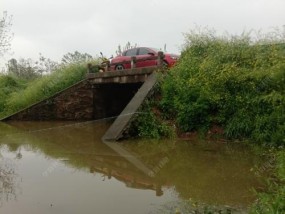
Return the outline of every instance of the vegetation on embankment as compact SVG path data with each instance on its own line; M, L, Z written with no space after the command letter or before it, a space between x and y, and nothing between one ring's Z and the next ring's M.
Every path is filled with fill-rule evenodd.
M198 130L207 131L214 125L221 126L224 130L225 137L233 139L249 138L257 142L266 142L281 145L285 144L285 44L279 44L273 40L271 44L262 45L258 43L252 44L251 40L247 37L240 37L221 38L210 35L195 35L189 34L187 37L187 42L179 64L169 72L162 86L162 95L161 108L167 118L175 118L177 124L180 129L185 132Z
M285 213L285 153L284 149L279 151L275 151L271 156L271 161L270 161L264 165L265 169L260 170L267 170L266 167L272 167L273 172L273 176L269 178L267 182L268 184L268 189L264 192L258 192L258 198L255 204L252 206L251 213L260 214L272 214Z
M253 42L248 36L234 37L219 37L212 34L192 34L186 34L186 43L178 64L168 72L161 84L161 100L156 106L159 110L161 119L174 121L177 127L183 132L188 132L199 131L206 132L214 126L222 127L224 136L229 139L250 139L259 143L266 143L278 145L285 145L285 104L285 43L281 45L281 41L272 39L265 44L261 41ZM147 128L150 124L143 124ZM143 131L143 127L138 127Z
M204 33L194 33L186 34L186 42L178 64L167 73L160 84L158 96L159 100L147 106L146 110L142 110L143 114L139 114L136 122L138 135L145 137L160 137L168 134L164 125L170 122L169 127L177 127L178 133L197 133L207 134L213 132L213 127L218 128L220 137L229 139L248 140L258 145L264 145L284 148L285 144L285 33L277 34L273 33L260 39L251 39L248 35L236 36L218 36L210 32ZM259 200L251 212L256 213L285 213L285 176L284 172L285 160L285 152L283 148L277 155L276 161L273 167L276 171L274 180L269 180L269 192L259 194ZM152 127L152 131L148 133L149 128Z
M59 66L57 69L50 74L45 75L29 81L19 78L13 75L0 75L0 118L2 118L29 106L50 96L76 83L84 78L87 70L85 63L77 64L71 63L73 64Z
M21 80L18 78L12 76L6 75L0 75L0 116L3 111L4 111L6 102L11 94L24 89L25 87L25 81Z

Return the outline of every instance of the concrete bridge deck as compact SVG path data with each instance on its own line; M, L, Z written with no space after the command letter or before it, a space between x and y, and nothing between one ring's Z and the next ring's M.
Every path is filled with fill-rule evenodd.
M144 82L149 75L154 71L158 69L157 65L156 67L149 67L132 69L117 71L111 71L99 73L88 73L86 77L87 77L92 84L117 83L122 83L120 84L129 83Z

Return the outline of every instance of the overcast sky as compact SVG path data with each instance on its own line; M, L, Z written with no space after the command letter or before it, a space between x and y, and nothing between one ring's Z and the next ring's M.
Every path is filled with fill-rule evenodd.
M1 15L4 10L14 17L12 29L14 36L12 44L13 55L7 55L4 59L23 57L37 59L40 53L49 58L59 61L64 54L78 50L83 53L87 52L92 55L96 55L101 51L108 56L114 54L119 44L125 45L129 40L132 44L136 43L141 46L162 48L166 43L168 52L178 53L183 41L183 34L196 26L213 28L221 33L226 31L232 34L239 34L252 29L268 31L273 27L282 27L285 23L285 0L143 0L45 0L0 0Z

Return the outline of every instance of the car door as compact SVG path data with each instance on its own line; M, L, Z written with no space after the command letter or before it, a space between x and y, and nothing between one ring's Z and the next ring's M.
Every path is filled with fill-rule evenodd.
M156 55L156 53L150 49L146 48L139 48L138 52L137 59L136 67L143 67L156 66L157 64L157 60L155 59Z
M125 69L130 69L131 67L131 58L132 56L136 56L137 54L137 50L138 52L137 48L135 48L127 50L124 54L123 61L122 63Z

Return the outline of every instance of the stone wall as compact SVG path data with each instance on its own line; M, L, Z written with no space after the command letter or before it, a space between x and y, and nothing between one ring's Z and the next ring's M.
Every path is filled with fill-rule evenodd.
M4 121L11 120L45 121L46 120L82 120L82 121L106 118L119 115L120 113L138 90L142 83L131 83L121 84L117 83L95 84L89 80L85 80L63 91L58 93L51 97L29 107L11 116L4 119Z
M60 92L49 98L31 106L3 120L65 120L87 120L92 119L93 115L93 96L92 87L88 81L83 81L61 92Z

